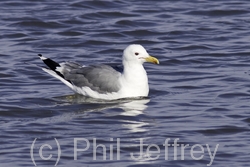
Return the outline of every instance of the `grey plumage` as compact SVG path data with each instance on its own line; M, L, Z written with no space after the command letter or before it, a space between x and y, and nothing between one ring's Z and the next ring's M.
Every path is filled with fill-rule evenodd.
M118 79L121 74L120 72L119 72L114 68L110 66L106 65L93 65L85 67L82 66L76 63L70 62L66 62L68 63L63 63L61 72L65 79L69 81L74 85L78 87L86 87L86 86L93 90L98 92L99 93L107 93L118 92L121 86Z

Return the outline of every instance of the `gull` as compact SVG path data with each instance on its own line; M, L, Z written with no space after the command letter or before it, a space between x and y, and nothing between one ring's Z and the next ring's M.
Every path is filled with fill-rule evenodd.
M147 97L149 92L149 89L147 73L144 68L143 65L144 62L149 62L155 64L159 64L158 59L152 56L150 56L144 47L138 44L132 44L127 47L123 52L122 61L122 68L118 68L117 66L112 66L103 64L99 65L92 65L86 66L73 62L68 62L58 63L49 58L47 58L38 53L38 55L43 62L49 67L41 69L43 70L61 81L78 94L93 98L111 100L126 98Z

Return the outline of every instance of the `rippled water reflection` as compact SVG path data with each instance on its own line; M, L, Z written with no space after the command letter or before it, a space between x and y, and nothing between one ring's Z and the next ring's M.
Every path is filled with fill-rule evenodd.
M11 1L1 0L0 5L1 32L0 37L1 58L0 75L1 94L0 117L1 128L0 143L0 157L1 167L14 166L34 166L30 153L31 143L37 138L33 150L36 166L55 166L58 156L56 138L60 144L61 156L57 166L131 166L169 166L173 167L186 166L206 166L210 163L214 166L249 166L249 132L250 118L249 114L250 78L249 74L250 4L247 0L214 1L202 0L186 1L182 0L176 1L123 1L46 1ZM103 63L120 63L122 50L128 45L134 43L142 44L149 52L160 60L160 66L145 65L149 76L150 92L150 97L146 99L127 99L109 102L95 100L74 95L67 87L38 68L30 64L42 65L36 54L40 53L59 61L77 61L82 64ZM74 141L77 138L89 140L90 146L88 150L77 152L78 159L74 161ZM93 144L95 138L96 143L106 145L107 161L102 160L103 154L101 147L97 151L97 160L93 160ZM175 153L174 146L169 146L167 156L164 144L168 138L171 145L177 141L180 145ZM194 160L191 154L191 149L196 143L201 145L195 150L205 152L193 154L197 158L204 156L199 160ZM50 160L43 160L39 154L42 145L47 143L53 147L50 151L48 145L44 147L42 155L46 158L53 154ZM133 160L130 155L140 156L140 139L143 140L143 153L140 160ZM86 147L86 142L79 140L78 147L82 149ZM181 144L185 145L189 144L182 155ZM146 152L147 147L152 145L151 150L156 152ZM206 143L214 157L213 162ZM113 149L113 161L109 158ZM116 145L120 138L120 146ZM148 160L149 156L156 160Z

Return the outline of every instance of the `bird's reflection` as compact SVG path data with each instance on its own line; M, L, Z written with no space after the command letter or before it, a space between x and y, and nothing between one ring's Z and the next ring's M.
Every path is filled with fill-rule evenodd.
M86 109L86 108L78 110L82 112L101 111L106 109L119 108L120 108L124 110L126 112L122 112L121 115L134 116L136 116L142 114L144 110L148 107L147 104L149 101L150 103L150 99L146 97L130 98L126 98L117 100L113 100L107 101L108 100L95 99L75 94L76 95L72 95L57 97L55 98L60 100L58 101L62 101L64 102L58 105L67 105L78 104L95 106L91 109Z
M135 100L121 104L120 106L125 112L120 113L120 115L131 116L137 116L143 114L143 111L148 107L147 104L150 100L151 99L141 99L139 100ZM127 124L123 124L123 127L127 128L132 132L144 132L148 130L145 128L144 127L150 123L138 120L126 120Z
M104 121L115 120L115 124L120 125L124 128L131 132L144 132L148 130L145 128L149 123L149 121L146 121L144 112L148 107L147 103L149 103L150 99L145 97L135 98L131 99L131 98L117 100L111 101L98 100L78 95L70 95L66 96L57 97L50 99L55 104L49 107L45 106L40 106L41 110L48 111L48 110L57 112L51 117L44 116L38 119L29 121L29 123L38 123L49 124L53 123L69 122L77 118L82 118L89 121L95 121L96 119L100 119ZM95 112L101 112L105 114L103 115L90 114Z
M140 116L141 115L143 115L148 106L147 104L150 102L150 99L146 97L133 98L129 98L116 100L109 101L90 98L79 95L71 95L69 96L56 97L61 101L65 101L59 105L66 105L79 104L81 108L76 111L74 111L74 116L79 117L84 117L84 114L92 112L98 112L108 110L107 115L111 109L121 109L124 111L118 113L116 116L124 116L123 118L119 117L119 119L123 119L120 121L122 122L122 126L132 132L142 132L146 131L146 128L142 128L149 124L145 121L141 121Z
M139 99L124 103L120 105L120 108L124 110L126 112L121 113L121 115L134 116L136 116L142 114L144 110L148 107L147 104L150 100L151 99L147 99L143 98L145 99Z

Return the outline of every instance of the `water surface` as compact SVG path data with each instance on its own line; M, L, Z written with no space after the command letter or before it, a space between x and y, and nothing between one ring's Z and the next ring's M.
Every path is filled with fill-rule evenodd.
M250 50L249 44L250 34L250 5L248 0L220 0L212 2L208 0L179 1L127 1L123 0L117 1L49 1L45 0L37 2L20 0L16 1L1 0L0 4L1 20L0 49L0 79L1 90L0 119L1 126L0 145L0 157L1 167L14 166L34 166L30 152L34 139L33 157L37 166L55 166L58 156L58 147L56 139L60 145L61 153L57 166L99 166L158 167L169 166L173 167L192 166L249 166L250 150L249 129L250 121L249 60ZM57 61L76 61L83 64L104 63L120 63L123 49L128 45L135 43L142 44L149 52L160 60L160 65L145 64L148 73L150 88L149 98L108 102L99 101L74 95L70 89L35 66L29 64L43 65L37 56L38 52ZM94 140L97 144L103 144L106 148L106 160L103 160L103 153L102 146L98 147L95 161L93 152ZM86 139L89 143L89 149L77 152L77 160L74 160L74 146L77 142L78 149L84 149L87 145ZM131 154L138 158L140 149L140 140L143 141L143 153L139 160L132 159ZM43 160L39 153L39 149L45 159L52 155L51 160ZM197 153L191 154L192 147L196 144L200 144L193 149ZM175 141L179 144L176 153L174 147ZM188 145L182 154L181 146ZM163 145L166 141L171 145L167 147ZM208 149L214 156L213 161ZM146 153L147 147L151 151Z

